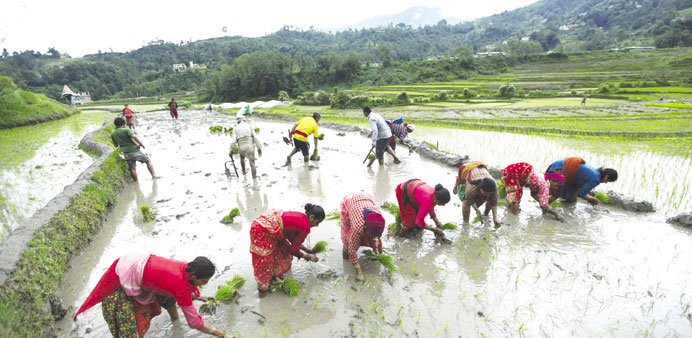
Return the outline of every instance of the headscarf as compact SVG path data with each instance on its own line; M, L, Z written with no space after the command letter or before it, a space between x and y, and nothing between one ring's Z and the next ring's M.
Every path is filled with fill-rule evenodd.
M411 124L407 124L406 127L407 131L410 133L415 131L415 125Z
M547 181L552 180L557 182L558 184L563 185L565 182L565 177L563 174L557 173L546 173L544 176L546 180Z
M369 209L364 209L363 213L365 220L365 224L366 232L372 237L380 237L384 229L385 225L385 221L381 214Z

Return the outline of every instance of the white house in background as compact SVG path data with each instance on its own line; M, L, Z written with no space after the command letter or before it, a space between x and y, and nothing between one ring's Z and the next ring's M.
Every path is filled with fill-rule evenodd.
M523 37L522 36L521 41L529 41L530 39L530 37Z
M196 68L205 69L208 67L205 65L196 64L192 61L189 61L188 64L183 63L175 64L172 65L174 71L179 71L179 72L183 71L188 68Z
M475 57L483 57L500 56L506 56L506 53L502 52L480 52L482 53L477 53L472 56Z

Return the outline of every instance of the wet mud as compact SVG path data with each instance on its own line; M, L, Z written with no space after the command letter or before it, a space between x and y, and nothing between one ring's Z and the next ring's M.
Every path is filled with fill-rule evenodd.
M233 126L234 117L208 112L183 110L176 122L165 113L140 114L138 130L160 178L152 181L145 167L138 165L140 183L130 183L123 190L101 233L72 261L61 291L64 306L71 307L67 317L58 323L65 337L105 337L109 333L98 306L84 313L76 323L69 319L113 260L127 252L144 249L162 256L188 261L201 254L216 263L218 272L202 290L202 295L213 295L217 287L238 274L248 279L238 303L222 304L215 315L204 319L240 337L340 337L575 336L692 335L692 291L686 282L692 272L692 257L687 253L692 241L690 230L666 224L663 214L644 214L583 203L558 208L568 221L564 224L542 215L537 203L524 197L518 217L499 207L503 227L496 229L479 224L467 224L446 232L452 245L437 244L432 233L424 232L405 238L383 237L384 250L401 270L390 274L379 263L365 259L361 248L361 263L367 280L357 283L353 266L342 258L338 220L325 221L311 232L306 247L324 239L330 244L318 263L295 261L289 275L304 285L302 294L294 299L278 293L258 299L249 250L249 230L252 220L266 209L301 210L304 203L320 203L327 212L336 211L344 195L360 191L372 194L377 204L397 202L393 190L401 182L414 177L452 189L456 171L402 148L397 151L403 163L397 166L387 157L385 166L368 169L362 164L371 142L357 133L320 127L326 138L319 142L321 161L305 165L297 155L289 167L282 166L290 149L281 139L290 123L250 118L253 127L259 127L265 154L257 161L259 178L229 177L224 173L230 137L208 132L211 125ZM206 337L183 322L171 323L165 313L154 320L147 337ZM461 223L461 204L455 196L447 206L435 208L441 222ZM219 221L236 206L242 214L229 226ZM149 204L157 219L144 223L139 207ZM384 212L388 224L395 218Z

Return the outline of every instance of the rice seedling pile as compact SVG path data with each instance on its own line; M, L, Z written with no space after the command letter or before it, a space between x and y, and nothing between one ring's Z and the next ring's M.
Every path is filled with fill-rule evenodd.
M399 207L392 203L386 202L381 206L384 208L391 214L395 217L396 223L401 223L401 219Z
M327 242L325 241L319 241L313 246L312 250L314 254L325 252L327 247Z
M326 220L330 220L339 219L340 217L340 211L337 210L337 211L328 212L326 215Z
M456 224L452 223L444 223L441 228L444 230L454 230L458 229L458 226Z
M234 222L234 218L241 215L238 208L233 208L231 212L221 220L221 223L228 224L230 224Z
M240 275L235 275L231 281L227 281L225 285L221 286L216 292L215 297L218 302L222 302L229 301L235 299L239 295L238 291L244 284L246 280Z
M368 157L369 160L372 160L376 158L377 157L373 154L369 154Z
M397 271L398 269L393 263L393 257L389 255L381 254L374 257L386 268L391 272Z
M150 209L150 206L146 205L144 205L140 207L140 211L142 212L144 222L148 222L154 220L155 218L155 214L152 213Z
M503 182L501 181L497 181L497 183L499 199L504 199L506 196L506 188Z
M212 315L216 314L216 311L218 306L218 302L212 299L211 299L206 302L206 303L201 305L199 309L199 313L202 315Z
M294 297L300 294L302 289L302 285L293 278L286 278L282 280L281 279L277 279L271 282L270 285L271 290L275 292L281 291L290 297Z
M594 196L598 201L603 203L607 203L610 201L610 197L607 195L600 192L599 192L594 195Z
M558 199L554 200L554 201L550 203L550 207L552 208L556 208L561 207L561 202Z

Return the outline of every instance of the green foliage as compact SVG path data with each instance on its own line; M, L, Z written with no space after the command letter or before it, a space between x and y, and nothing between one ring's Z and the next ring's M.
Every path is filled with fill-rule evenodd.
M324 134L322 133L321 132L318 136L319 141L320 140L323 140L324 138Z
M34 124L63 118L79 112L79 110L70 107L48 98L44 95L36 94L26 91L18 89L10 77L0 76L0 129L9 128L25 125Z
M395 218L396 223L401 223L401 218L400 211L398 205L393 204L393 203L386 202L381 206L384 208L391 214L396 217Z
M503 85L499 87L498 95L501 97L510 98L514 96L516 88L512 85Z
M270 288L275 292L281 291L290 297L294 297L299 295L302 289L302 285L293 278L277 279L272 280L270 284Z
M389 255L381 254L374 257L386 268L391 272L395 272L399 269L393 264L393 257Z
M402 228L402 224L400 222L396 222L388 225L388 231L391 236L396 236L400 233Z
M150 206L146 205L143 205L139 208L141 212L142 213L144 222L148 222L154 220L155 218L155 214L152 213L150 209Z
M238 208L233 208L229 214L223 218L220 222L226 224L230 224L234 222L234 218L240 216L240 212Z
M554 201L550 203L550 207L554 209L562 206L561 201L560 203L559 199L558 199L554 200Z
M282 101L286 101L290 100L290 98L289 94L285 91L281 90L283 91L279 91L279 94L277 100Z
M374 160L376 157L376 155L374 154L369 154L368 157L369 160Z
M228 281L223 285L219 287L214 297L217 301L222 302L233 300L239 295L238 290L243 287L246 281L243 277L239 275L235 275L231 281Z
M458 228L458 226L456 224L452 223L446 223L442 225L442 229L445 230L457 230Z
M611 198L607 195L603 193L599 192L594 195L594 196L597 200L603 203L607 203L609 202Z
M325 241L319 241L313 246L312 250L314 254L321 253L325 251L326 251L327 245L328 243Z
M258 128L254 128L255 133L259 133L260 132L260 128L256 127Z
M336 210L337 211L328 212L326 215L326 220L329 220L340 219L341 213L340 215L340 211Z

